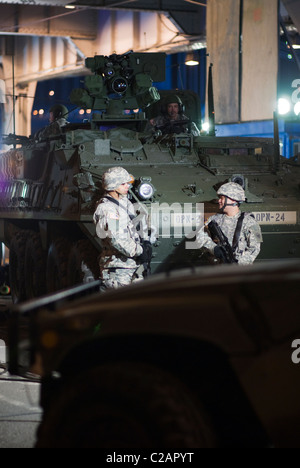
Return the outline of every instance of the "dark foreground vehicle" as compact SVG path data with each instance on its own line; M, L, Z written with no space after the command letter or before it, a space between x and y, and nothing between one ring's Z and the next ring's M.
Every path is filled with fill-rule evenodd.
M29 377L28 372L41 375L41 403L44 413L37 440L37 447L169 448L222 447L300 447L299 429L300 411L300 324L299 305L300 261L256 263L246 267L227 265L156 275L138 284L101 294L95 292L86 297L76 297L99 287L97 282L16 306L11 315L9 353L10 373Z

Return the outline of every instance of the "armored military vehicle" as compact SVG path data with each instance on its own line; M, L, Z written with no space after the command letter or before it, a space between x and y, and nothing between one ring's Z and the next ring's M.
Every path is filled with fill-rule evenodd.
M227 180L237 181L245 188L247 201L243 207L244 211L252 211L262 226L264 239L260 259L300 257L299 190L299 165L280 158L273 139L253 138L223 138L210 135L195 137L190 133L164 133L161 129L145 132L147 118L158 111L160 95L152 83L165 80L165 55L129 52L123 55L97 56L86 59L86 65L91 73L85 77L85 87L72 91L70 98L72 103L92 111L90 121L79 124L68 124L60 128L57 124L31 138L11 136L5 140L14 147L0 155L0 240L9 248L10 280L13 302L19 302L98 277L97 259L100 249L92 219L96 204L101 195L101 175L110 166L123 166L134 176L135 181L131 191L132 200L144 214L153 245L152 274L202 262L198 251L185 244L187 237L190 241L201 216L203 203L205 217L217 210L216 189ZM199 125L200 108L196 94L176 90L186 108L186 114Z

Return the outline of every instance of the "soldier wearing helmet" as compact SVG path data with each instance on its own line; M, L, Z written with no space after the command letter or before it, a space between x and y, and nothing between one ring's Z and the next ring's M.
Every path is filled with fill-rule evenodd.
M34 136L35 139L40 141L48 138L51 136L59 134L62 132L62 128L69 123L66 118L68 113L68 109L64 105L60 104L56 104L51 107L49 111L49 125L46 127L38 131Z
M145 131L150 131L154 129L159 130L164 134L171 133L191 133L195 136L200 136L200 132L195 123L190 121L184 113L184 107L182 102L179 96L175 95L168 95L163 101L160 115L150 120L147 125Z
M133 204L128 200L127 195L133 178L123 167L111 167L102 175L102 184L104 191L104 195L99 202L93 218L96 226L96 233L100 240L102 251L100 257L100 277L102 281L101 290L123 286L144 278L138 270L145 248L142 247L141 239L134 222L136 215ZM146 243L149 255L150 243Z
M68 110L65 105L60 104L56 104L51 107L49 111L49 120L50 124L54 122L56 122L61 126L65 126L68 122L66 118L68 114Z
M221 247L212 239L207 231L207 227L212 220L216 222L228 240L231 247L233 247L233 252L236 262L244 265L253 263L259 253L262 240L261 230L252 213L245 213L240 211L240 204L246 201L245 192L241 185L234 182L229 182L222 185L218 190L220 214L212 215L205 224L204 228L200 229L197 235L197 240L199 247L203 247L209 250L217 258L223 260L223 253Z

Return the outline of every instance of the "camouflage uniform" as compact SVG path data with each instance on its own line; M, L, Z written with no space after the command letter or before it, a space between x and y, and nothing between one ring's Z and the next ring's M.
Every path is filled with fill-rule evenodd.
M67 120L63 118L61 118L54 122L53 122L46 127L38 131L34 136L35 140L37 140L41 141L46 139L52 136L59 135L63 132L61 130L64 126L68 124Z
M261 230L252 213L245 213L237 245L234 254L237 261L240 265L252 264L258 255L259 254L262 240ZM200 248L203 247L207 249L213 254L214 250L217 245L207 233L207 227L210 222L214 220L219 226L222 231L227 238L230 245L232 246L235 233L238 221L241 215L240 209L237 214L233 216L229 216L225 213L221 214L217 214L210 217L203 228L197 233L197 242ZM243 189L240 185L232 182L221 185L217 193L226 197L226 202L227 206L239 206L239 204L245 201L245 193ZM228 198L235 203L228 204Z
M60 104L56 104L50 108L49 113L53 114L54 121L53 121L46 127L38 131L34 136L35 140L39 140L40 141L48 138L52 136L61 134L61 129L69 123L65 117L68 113L68 109L64 105Z
M169 123L176 122L176 120L172 120L167 116L160 115L151 120L151 123L148 123L146 127L146 131L154 127L160 127L165 125ZM200 136L200 132L195 123L194 122L190 122L190 123L180 125L180 131L183 133L190 133L194 136ZM183 114L178 114L178 120L189 120L187 116ZM189 125L190 127L190 132L189 129Z
M135 226L132 218L136 215L132 204L126 197L122 197L118 202L120 206L104 196L100 201L94 215L94 221L97 235L100 239L102 250L100 257L100 277L103 283L103 289L110 288L117 288L131 283L144 278L137 273L139 265L136 260L142 254L143 250L140 242L140 238ZM107 171L103 176L105 191L113 190L123 183L129 182L130 178L126 178L126 174L130 177L125 169L115 167Z
M237 248L235 252L235 257L239 264L244 265L253 263L259 253L262 240L262 237L260 227L251 213L246 213L243 222ZM218 224L226 237L227 237L230 244L232 246L233 239L237 224L238 219L241 214L240 210L236 216L228 216L225 214L218 214L211 216L205 224L205 227L198 232L197 241L199 247L206 247L213 255L216 244L207 233L205 228L213 219Z

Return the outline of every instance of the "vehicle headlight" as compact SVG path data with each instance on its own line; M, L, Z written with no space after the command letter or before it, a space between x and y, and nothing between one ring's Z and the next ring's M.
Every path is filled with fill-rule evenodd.
M149 179L147 180L145 180L141 179L141 181L137 188L138 195L143 199L146 200L151 199L153 195L155 191L155 190Z

